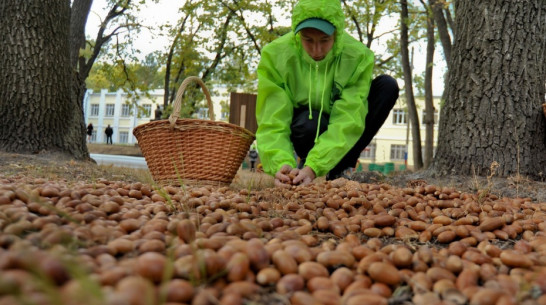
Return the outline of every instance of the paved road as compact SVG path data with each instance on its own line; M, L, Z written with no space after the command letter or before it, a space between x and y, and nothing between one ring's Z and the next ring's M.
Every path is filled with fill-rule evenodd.
M139 168L146 169L148 168L145 159L142 157L138 157L118 155L98 154L90 154L90 157L95 160L97 164L112 165L122 167Z

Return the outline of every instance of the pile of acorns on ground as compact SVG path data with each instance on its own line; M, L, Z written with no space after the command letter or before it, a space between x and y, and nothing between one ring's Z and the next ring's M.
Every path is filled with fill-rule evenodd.
M451 188L430 185L411 188L396 188L383 184L363 184L342 179L289 189L235 190L225 187L166 187L154 190L149 184L102 181L92 184L69 185L38 179L30 180L0 179L0 304L312 304L546 304L546 204L524 199L498 198L494 195L461 193Z

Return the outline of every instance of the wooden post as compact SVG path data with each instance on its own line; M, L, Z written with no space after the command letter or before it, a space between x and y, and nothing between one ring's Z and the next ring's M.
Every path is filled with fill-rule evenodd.
M246 105L242 104L240 110L240 119L239 126L245 128L246 122Z
M255 115L256 107L256 100L257 96L255 94L231 92L230 97L230 108L229 123L240 126L254 133L256 132L257 128L257 124Z

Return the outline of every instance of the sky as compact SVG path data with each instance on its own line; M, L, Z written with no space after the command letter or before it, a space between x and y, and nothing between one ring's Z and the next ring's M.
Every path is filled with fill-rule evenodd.
M167 23L175 24L179 17L178 10L181 1L169 0L162 0L156 4L149 1L147 5L142 9L139 15L144 26L156 27L159 25ZM169 40L164 37L151 33L148 29L143 29L139 34L134 41L135 46L145 55L158 50L165 50L169 44ZM92 37L96 35L101 19L98 17L106 15L107 0L94 0L87 23L86 34Z
M152 27L167 23L175 24L179 17L178 9L180 6L180 0L161 0L158 4L149 2L146 7L142 9L139 15L144 25ZM140 51L143 56L155 51L166 51L171 40L151 32L145 29L133 40L134 47ZM106 16L105 8L107 4L107 0L94 0L88 20L87 25L86 33L92 37L96 34L100 21L99 16ZM440 96L443 91L443 76L445 69L445 63L439 50L438 44L434 55L435 63L433 73L433 90L435 96ZM414 46L414 54L413 63L415 71L414 74L420 74L425 70L426 48L424 41L423 44ZM376 54L381 52L379 49L380 45L376 45L371 48ZM401 87L403 86L403 80L399 78L398 82ZM383 28L386 23L382 23Z

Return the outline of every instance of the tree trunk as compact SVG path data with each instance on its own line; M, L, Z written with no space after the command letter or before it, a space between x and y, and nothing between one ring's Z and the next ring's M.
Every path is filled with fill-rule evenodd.
M74 93L78 106L81 110L81 116L84 117L83 110L83 102L87 89L86 80L96 57L87 58L80 55L80 50L86 48L86 42L85 29L87 22L88 16L90 12L93 0L74 0L72 3L70 25L70 43L69 47L70 53L70 63L74 71L73 86ZM86 142L86 137L85 133L86 123L82 120L82 126L84 129L83 142L81 143L87 151Z
M452 41L449 31L448 23L446 22L446 18L443 16L445 11L448 21L450 21L449 9L445 8L445 1L437 0L429 0L430 6L432 10L435 22L442 47L447 68L448 72L451 65ZM445 102L446 96L448 84L447 76L444 79L444 91L441 98ZM455 31L451 28L455 37Z
M2 0L0 6L0 82L0 150L22 153L35 153L43 151L54 151L67 153L76 159L85 159L89 156L85 143L85 130L81 105L75 96L73 89L73 72L70 65L69 36L70 18L70 1L14 0Z
M173 63L172 60L174 54L175 48L181 35L185 28L185 23L189 15L186 15L179 30L176 35L169 49L166 62L166 70L164 84L164 94L163 109L167 109L168 105L170 104L169 100L170 90L170 85L171 67ZM176 91L176 89L173 90Z
M441 115L438 147L432 168L442 175L460 174L485 176L491 174L489 169L495 161L499 164L496 173L501 176L522 175L542 180L546 174L546 121L540 108L545 99L546 67L546 0L511 1L503 0L480 1L460 0L456 6L456 27L457 37L453 48L447 96Z
M433 76L433 63L435 48L435 24L432 12L430 10L430 4L429 7L425 7L427 14L427 39L426 58L425 81L425 115L423 120L426 127L425 142L424 165L425 169L429 167L432 161L434 149L434 123L435 112L433 100L433 86L432 82Z
M85 64L85 58L80 56L80 49L85 49L86 45L85 29L87 22L88 16L92 6L93 0L74 0L72 4L71 10L70 31L70 59L72 67L78 68L78 61L83 59Z
M444 53L447 67L450 68L451 53L452 45L447 23L444 14L444 5L443 1L435 0L431 0L429 1L438 30L438 32Z
M407 0L401 0L401 33L400 42L405 87L405 95L408 108L411 130L413 141L413 162L415 170L421 169L423 165L421 147L421 142L419 121L416 108L412 84L413 84L412 77L412 71L409 59L409 49L408 28L407 24L408 20L408 9Z

